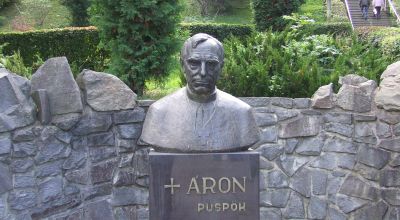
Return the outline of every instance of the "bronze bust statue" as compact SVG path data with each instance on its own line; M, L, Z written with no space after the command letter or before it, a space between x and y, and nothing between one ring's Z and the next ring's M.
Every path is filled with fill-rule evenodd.
M185 74L187 86L159 100L150 106L144 123L141 137L142 141L153 146L157 151L168 152L228 152L246 150L259 140L259 132L250 106L242 101L216 88L216 83L224 64L224 52L222 44L216 39L206 34L201 33L193 36L185 42L181 52L181 64Z

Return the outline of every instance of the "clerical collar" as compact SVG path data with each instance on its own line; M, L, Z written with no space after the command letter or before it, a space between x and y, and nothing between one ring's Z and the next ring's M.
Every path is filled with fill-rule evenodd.
M204 96L193 93L188 87L186 87L186 91L187 95L188 96L190 100L197 102L204 103L210 102L216 100L217 90L216 88L213 93L210 95Z

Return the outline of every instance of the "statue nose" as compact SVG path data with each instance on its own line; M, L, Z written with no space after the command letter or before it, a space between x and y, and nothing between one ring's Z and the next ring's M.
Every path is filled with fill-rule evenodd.
M203 76L207 75L206 74L206 62L202 62L201 65L200 75Z

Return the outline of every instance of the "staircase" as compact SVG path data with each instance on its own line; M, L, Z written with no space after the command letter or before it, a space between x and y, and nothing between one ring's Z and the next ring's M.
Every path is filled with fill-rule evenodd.
M387 12L381 10L381 17L379 20L372 16L374 15L373 12L372 0L371 1L371 5L369 8L368 15L368 19L364 20L359 4L359 0L347 0L347 9L350 14L352 25L354 28L366 26L394 26L396 23L394 18L390 16L389 16Z

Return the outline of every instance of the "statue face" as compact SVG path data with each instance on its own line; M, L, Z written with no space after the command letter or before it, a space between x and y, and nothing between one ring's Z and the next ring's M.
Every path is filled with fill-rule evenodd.
M219 48L216 42L210 40L201 43L195 48L191 48L186 56L183 61L183 66L185 73L187 83L190 90L194 93L198 95L209 95L213 93L215 89L216 82L218 78L222 68L223 62L219 56L218 53Z

